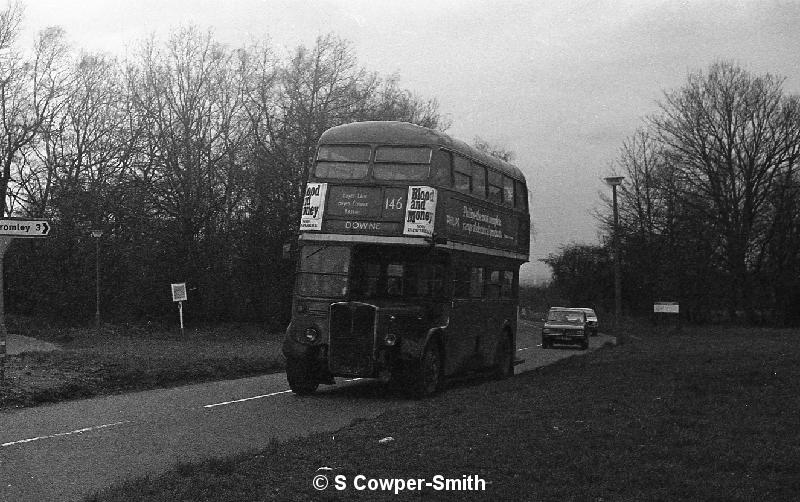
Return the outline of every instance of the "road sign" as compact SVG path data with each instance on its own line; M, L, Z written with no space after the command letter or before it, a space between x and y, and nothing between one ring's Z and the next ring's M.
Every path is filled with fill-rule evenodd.
M8 218L4 219L0 219L0 236L9 236L17 238L31 238L46 237L49 235L51 227L49 221L42 219L25 219Z
M49 221L42 219L34 219L30 220L15 218L8 218L6 219L0 219L0 345L2 345L2 351L0 351L0 382L5 381L5 346L7 338L7 332L5 324L5 307L2 293L4 290L3 280L4 256L10 242L15 238L32 238L47 237L51 227Z
M179 283L175 284L171 284L172 293L173 301L178 302L187 301L187 294L186 283Z

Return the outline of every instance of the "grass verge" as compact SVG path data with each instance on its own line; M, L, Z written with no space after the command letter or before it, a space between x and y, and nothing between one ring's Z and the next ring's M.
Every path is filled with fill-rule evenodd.
M14 332L56 344L61 349L53 352L27 352L7 357L6 381L0 384L0 409L25 406L127 391L149 389L217 379L234 378L279 371L284 367L280 350L281 334L269 334L259 325L235 324L203 329L191 329L183 336L178 332L158 328L124 327L105 325L99 330L38 326L34 329L18 330Z
M158 477L133 480L89 497L92 502L128 501L367 500L385 499L484 500L795 500L800 490L800 433L797 426L797 411L800 407L800 337L796 331L725 328L686 328L680 332L630 325L626 345L564 360L505 381L458 386L437 397L406 408L388 412L375 420L358 422L338 432L273 444L267 449L227 459L182 465ZM436 473L456 480L465 475L478 476L487 482L485 492L434 491L430 488L401 494L353 489L352 481L358 474L371 478L432 478ZM317 492L310 486L313 476L326 473L332 482L328 490ZM338 492L332 484L335 475L345 476L348 488Z

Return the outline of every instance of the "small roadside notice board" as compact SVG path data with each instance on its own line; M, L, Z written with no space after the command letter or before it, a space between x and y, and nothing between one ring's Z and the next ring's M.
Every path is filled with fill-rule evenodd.
M680 329L680 310L678 302L654 302L652 319L654 324L674 324Z
M655 302L653 308L653 313L672 314L679 314L679 303L675 302Z
M173 302L178 302L187 301L187 294L186 283L178 283L176 284L171 284Z
M187 292L186 283L173 283L171 287L173 302L179 302L179 313L181 334L184 335L183 305L183 301L187 301Z

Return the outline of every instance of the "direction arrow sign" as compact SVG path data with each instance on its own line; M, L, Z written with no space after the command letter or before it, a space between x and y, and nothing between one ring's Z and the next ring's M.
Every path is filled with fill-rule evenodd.
M10 236L20 238L28 238L47 237L51 228L50 223L46 220L40 219L28 220L22 219L10 218L8 219L0 219L0 236Z

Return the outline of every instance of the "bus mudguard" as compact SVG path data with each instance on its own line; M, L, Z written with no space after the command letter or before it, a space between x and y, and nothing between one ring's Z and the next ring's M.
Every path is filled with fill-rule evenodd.
M284 338L282 349L282 351L285 357L297 359L309 359L314 358L318 348L315 346L299 342L290 336Z

